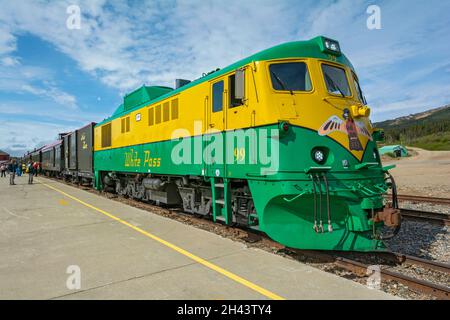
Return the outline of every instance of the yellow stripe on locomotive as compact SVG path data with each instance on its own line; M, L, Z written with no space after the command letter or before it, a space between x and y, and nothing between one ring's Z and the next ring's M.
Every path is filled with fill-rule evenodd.
M186 129L192 136L205 133L212 129L220 131L262 126L277 123L283 119L293 125L318 131L331 116L338 116L342 122L348 122L343 117L344 109L349 109L351 118L356 120L356 133L362 148L351 148L346 127L327 133L330 137L346 148L357 158L361 160L366 144L371 138L372 129L368 120L368 113L359 113L365 108L358 94L357 77L351 65L335 62L335 56L328 54L329 59L296 57L263 61L252 61L239 67L245 73L245 99L241 105L233 105L231 93L233 78L236 72L234 69L224 73L217 72L217 76L175 93L167 94L167 98L150 103L105 122L95 130L96 139L95 151L123 147L168 140L178 136L188 136L185 131L176 133L179 128ZM291 94L285 90L275 90L271 78L270 67L275 64L303 63L306 67L311 83L309 91L296 91ZM323 74L323 66L332 66L344 71L350 91L344 98L335 93L329 93ZM211 112L214 96L212 92L214 85L223 82L222 110ZM105 145L102 141L102 126L111 122L111 143ZM200 120L202 128L194 127Z

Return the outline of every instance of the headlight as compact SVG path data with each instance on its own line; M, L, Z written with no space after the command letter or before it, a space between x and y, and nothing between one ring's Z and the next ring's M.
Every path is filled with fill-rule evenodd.
M341 55L341 52L339 42L335 40L329 38L323 37L320 38L322 39L321 50L324 52L339 56Z
M323 162L325 156L323 152L320 150L316 150L314 154L314 157L317 162Z
M334 51L339 51L337 44L338 43L327 41L325 41L325 45L327 49Z
M319 164L323 164L326 160L326 155L324 151L325 150L319 149L314 149L312 153L313 159L315 162Z

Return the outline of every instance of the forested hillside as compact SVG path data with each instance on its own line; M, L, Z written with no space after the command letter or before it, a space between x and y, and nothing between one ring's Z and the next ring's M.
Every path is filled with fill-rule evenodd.
M398 143L409 146L414 146L430 150L450 150L450 105L445 106L420 113L381 122L375 123L375 127L382 128L385 130L386 140L386 144L391 144Z

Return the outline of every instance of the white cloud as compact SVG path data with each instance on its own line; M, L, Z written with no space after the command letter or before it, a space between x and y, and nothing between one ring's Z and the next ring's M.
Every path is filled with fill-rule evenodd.
M22 156L27 151L56 140L58 133L64 132L68 129L67 126L44 122L28 121L10 121L0 120L0 149L1 149L15 156Z
M370 30L366 28L366 7L374 2L365 1L357 2L349 0L344 0L331 3L323 1L311 12L309 21L297 31L310 37L321 33L340 40L341 47L352 62L358 73L369 102L372 107L374 119L380 120L406 113L416 112L448 103L450 99L447 83L450 80L444 71L450 55L450 45L445 40L450 32L450 25L445 13L450 11L450 3L438 1L415 2L399 1L376 1L381 10L382 30Z
M299 33L311 37L323 34L339 39L342 47L358 70L374 72L414 56L429 52L430 44L435 49L444 47L447 52L450 48L443 40L450 30L450 24L446 20L443 13L450 9L450 4L439 1L418 2L402 1L380 1L376 3L381 9L382 30L369 30L365 24L369 16L366 12L367 7L374 1L366 1L342 0L331 3L323 1L310 13L308 23L299 29ZM434 10L429 9L434 6Z
M24 84L21 89L26 92L28 92L38 96L50 98L56 102L60 105L65 106L70 109L74 110L78 109L75 97L67 93L62 91L55 87L49 86L45 89L32 86L28 84Z
M44 119L47 121L55 123L76 124L76 125L83 124L94 121L100 121L104 119L98 114L87 111L79 112L74 112L60 107L55 103L49 103L45 101L35 101L32 105L27 101L9 101L5 102L0 102L0 114L6 117L16 116L19 117L31 117L34 119Z
M286 40L287 23L295 23L296 15L286 3L279 3L271 1L247 2L233 1L225 3L217 1L202 2L183 1L139 2L139 10L129 7L127 3L113 2L104 7L105 1L74 1L80 5L83 16L81 22L81 30L70 30L65 27L66 11L66 2L56 2L44 3L35 1L21 1L13 5L4 0L1 18L17 32L29 32L53 44L59 50L74 59L81 69L98 77L102 82L123 92L131 90L143 83L173 85L174 77L193 78L219 66L223 66L256 51Z
M386 102L381 104L377 107L371 110L375 120L384 120L383 114L389 113L398 116L402 114L411 114L436 107L446 105L450 100L450 84L446 84L440 87L429 85L424 85L419 92L414 89L406 90L405 89L402 96L395 99L386 100Z
M20 64L19 59L14 57L8 56L7 56L0 59L0 63L4 66L9 67L18 66Z
M0 72L1 76L0 81L0 91L3 91L18 94L32 94L36 96L50 99L56 102L65 109L74 110L78 109L76 97L60 89L54 84L52 72L48 69L20 64L16 58L12 57L5 57L2 61L7 61L0 66Z
M95 1L16 1L0 0L0 54L6 54L8 60L1 60L3 64L13 65L12 54L16 48L16 36L22 33L31 33L52 44L55 48L73 59L82 70L100 79L105 84L118 90L123 94L143 84L173 85L175 77L193 79L210 70L226 65L260 50L282 42L311 38L322 34L337 38L359 73L367 94L376 109L383 110L381 106L390 106L396 110L408 102L421 103L421 83L417 84L412 81L437 70L426 70L431 65L441 65L450 55L448 42L442 40L447 38L450 28L446 14L450 9L450 4L439 1L416 2L400 1L378 1L382 16L382 30L367 30L366 25L368 1L355 2L351 0L331 1L266 1L144 1L131 8L129 2L99 0ZM7 76L0 80L0 87L28 88L30 92L69 106L75 106L77 100L69 94L59 91L55 85L43 86L23 79L28 77L24 69L20 77ZM79 4L82 13L81 30L70 30L66 28L66 9L69 4ZM429 96L428 105L434 106L442 100L442 96ZM413 64L412 59L430 59L428 67L424 64ZM443 86L430 78L423 81L438 86L442 90ZM32 71L28 68L30 78L34 78ZM415 66L409 71L406 66Z
M11 52L15 51L16 47L16 38L12 35L10 30L9 29L6 24L2 23L1 18L0 19L0 56L3 55L11 53Z

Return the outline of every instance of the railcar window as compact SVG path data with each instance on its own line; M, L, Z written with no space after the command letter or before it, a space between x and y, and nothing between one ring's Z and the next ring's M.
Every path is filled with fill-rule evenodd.
M339 95L344 96L351 96L351 93L345 71L344 69L326 64L322 64L322 69L324 77L328 92Z
M235 74L229 76L229 94L230 92L229 101L229 105L230 107L234 107L243 105L243 103L242 99L236 99L235 94Z
M356 87L359 99L362 103L367 104L366 100L359 83L357 76L353 73L353 78L355 87Z
M163 105L163 121L165 122L170 120L170 106L169 102L165 102Z
M215 112L222 111L223 107L223 100L224 82L222 81L216 82L218 83L213 84L213 112Z
M275 63L270 65L269 69L272 85L275 90L284 91L311 91L312 87L308 69L305 63L301 62L292 62L288 63Z
M155 124L157 124L161 123L161 105L159 105L155 107Z
M127 117L126 120L126 132L129 132L130 130L130 117Z
M178 106L178 99L173 99L171 103L171 110L172 120L178 119L178 115L179 111Z
M111 123L110 123L103 126L102 126L101 130L102 136L102 148L111 147Z
M148 110L148 125L151 126L154 124L154 110L155 109L151 108L149 109Z

